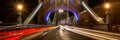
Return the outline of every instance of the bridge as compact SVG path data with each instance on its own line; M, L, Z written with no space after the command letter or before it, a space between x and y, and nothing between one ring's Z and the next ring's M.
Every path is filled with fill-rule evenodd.
M38 4L35 8L30 14L23 22L22 24L20 17L19 19L18 19L20 23L20 24L9 26L2 26L0 29L0 40L120 40L120 34L116 32L119 31L118 26L117 28L113 26L110 26L113 24L110 24L110 18L108 14L109 13L108 11L106 12L107 16L106 19L104 19L95 12L94 11L88 4L88 0L39 0L38 3ZM31 25L31 21L33 21L33 20L37 14L38 16L38 24L34 24L32 23ZM93 22L88 22L91 20ZM84 19L87 18L88 18L88 20ZM86 13L88 14L85 14Z

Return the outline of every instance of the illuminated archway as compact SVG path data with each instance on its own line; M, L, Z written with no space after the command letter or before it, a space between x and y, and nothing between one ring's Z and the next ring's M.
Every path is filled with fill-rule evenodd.
M66 10L72 12L74 15L77 22L79 18L78 17L78 13L76 11L67 9L63 9L61 10ZM49 18L52 12L57 11L60 9L55 9L57 10L52 10L47 12L46 17L46 21L49 21Z

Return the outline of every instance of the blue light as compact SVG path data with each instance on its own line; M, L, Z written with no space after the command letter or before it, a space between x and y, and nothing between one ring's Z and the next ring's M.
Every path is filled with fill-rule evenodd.
M50 17L51 12L48 12L47 16L46 17L46 21L50 20L49 19L49 15Z
M72 11L73 12L76 19L78 22L78 17L77 13Z
M77 22L78 20L79 19L77 14L79 14L73 11L71 12L75 14L74 15ZM46 21L49 21L49 17L50 15L53 11L52 12L48 12L48 14L46 16Z

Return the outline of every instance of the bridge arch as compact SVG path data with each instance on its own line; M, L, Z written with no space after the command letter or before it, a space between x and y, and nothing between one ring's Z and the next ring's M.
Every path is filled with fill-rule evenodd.
M74 15L77 22L79 20L78 13L78 12L69 8L70 9L66 8L56 8L58 9L49 10L47 13L45 19L46 17L46 21L48 21L51 14L52 13L61 9L62 10L66 10L72 12Z

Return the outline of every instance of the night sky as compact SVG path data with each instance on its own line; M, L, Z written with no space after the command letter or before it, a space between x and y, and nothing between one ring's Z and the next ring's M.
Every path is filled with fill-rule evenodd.
M15 14L13 13L16 13L15 7L15 3L18 1L20 2L24 2L26 9L27 7L27 12L25 13L28 13L32 11L35 7L36 6L38 1L36 0L21 0L23 1L20 0L0 0L0 21L1 21L5 22L6 20L7 15L10 15L12 12L14 16Z
M89 2L88 3L90 7L93 7L98 6L102 4L104 0L88 0Z
M23 3L27 6L24 6L27 8L27 12L24 13L29 13L34 9L37 4L38 0L21 0L23 1L19 0L0 0L0 21L6 22L7 18L6 20L8 14L9 16L12 12L14 16L15 14L16 16L15 6L16 5L14 5L16 1L25 2ZM102 1L100 0L89 0L89 5L92 7L96 6L102 3Z

